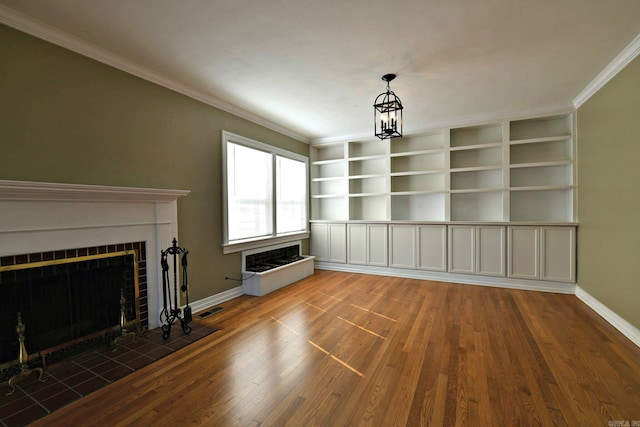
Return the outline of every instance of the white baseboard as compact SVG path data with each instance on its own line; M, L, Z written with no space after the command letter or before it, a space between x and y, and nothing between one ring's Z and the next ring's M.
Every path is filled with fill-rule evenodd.
M194 302L190 302L190 304L193 314L195 314L211 307L230 300L239 296L244 295L243 287L241 286L236 287Z
M575 295L583 302L598 314L635 344L636 346L640 347L640 330L628 322L581 288L577 285Z
M497 287L512 289L528 290L546 292L569 294L575 294L575 283L569 283L553 282L538 280L530 280L467 274L457 274L445 272L384 267L361 265L320 262L316 261L315 268L319 269L397 277L408 278L473 285Z

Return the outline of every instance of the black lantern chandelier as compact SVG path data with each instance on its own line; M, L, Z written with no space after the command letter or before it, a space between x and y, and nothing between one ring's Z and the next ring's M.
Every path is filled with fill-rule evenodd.
M398 137L402 137L402 125L403 127L402 113L403 107L401 101L390 88L389 83L397 76L394 74L385 74L381 79L387 82L386 92L382 93L375 98L374 109L374 129L375 135L382 140Z

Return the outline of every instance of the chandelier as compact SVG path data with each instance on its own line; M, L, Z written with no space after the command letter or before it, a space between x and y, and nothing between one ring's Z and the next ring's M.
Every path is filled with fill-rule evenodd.
M374 103L374 131L375 135L382 140L398 137L402 137L402 125L403 127L402 113L403 107L401 101L390 88L389 83L397 76L394 74L385 74L381 79L387 82L386 91L377 96Z

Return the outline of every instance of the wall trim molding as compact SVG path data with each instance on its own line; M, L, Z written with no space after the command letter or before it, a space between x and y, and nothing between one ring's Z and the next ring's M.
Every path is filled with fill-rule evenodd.
M108 50L71 35L46 24L15 11L5 6L0 5L0 23L97 61L176 92L274 131L290 137L304 143L309 143L310 139L291 130L256 115L204 92L193 88L167 76L162 75L135 62L118 55Z
M573 101L573 106L577 109L615 76L640 54L640 33L607 67L576 96Z
M614 312L579 286L576 286L576 290L575 295L590 308L630 340L637 346L640 347L640 330Z
M239 286L222 292L209 296L189 304L191 308L194 315L199 312L214 306L230 300L239 296L244 295L243 286ZM184 309L184 305L182 308Z

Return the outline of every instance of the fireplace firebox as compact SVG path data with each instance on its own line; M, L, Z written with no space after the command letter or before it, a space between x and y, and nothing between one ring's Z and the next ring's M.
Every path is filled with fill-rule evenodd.
M121 297L125 298L124 313L127 323L146 326L148 320L141 317L141 306L146 307L145 242L123 244L0 258L0 367L12 365L18 356L19 348L16 332L16 319L19 312L25 327L25 345L29 355L39 354L44 359L45 355L75 343L119 330L122 312Z

